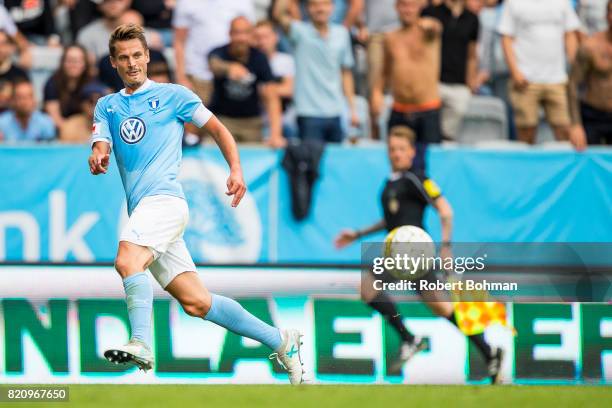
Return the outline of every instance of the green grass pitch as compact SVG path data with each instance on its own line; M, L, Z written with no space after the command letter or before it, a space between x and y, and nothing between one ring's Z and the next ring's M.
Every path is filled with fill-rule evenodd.
M33 406L131 408L142 407L175 407L184 408L207 407L314 407L318 408L337 407L361 408L368 407L384 408L397 407L440 407L444 408L459 407L505 407L513 408L542 407L567 408L602 407L612 400L612 387L606 386L439 386L413 385L334 385L293 387L287 386L245 385L70 385L70 403L38 403Z

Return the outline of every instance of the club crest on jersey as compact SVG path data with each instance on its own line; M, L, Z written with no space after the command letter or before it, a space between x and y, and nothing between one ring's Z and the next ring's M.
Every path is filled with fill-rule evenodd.
M148 100L148 104L150 108L150 110L152 110L154 111L158 109L160 104L159 98L156 97Z
M144 137L146 132L146 128L145 124L143 120L137 117L131 117L122 121L120 127L120 135L123 141L129 144L133 144L137 143Z

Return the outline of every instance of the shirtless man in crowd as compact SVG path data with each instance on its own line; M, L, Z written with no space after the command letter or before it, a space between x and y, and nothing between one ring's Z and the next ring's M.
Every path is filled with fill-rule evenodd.
M428 143L439 143L441 139L440 120L441 99L439 93L440 61L440 52L442 27L437 20L426 17L420 17L424 2L420 0L397 0L396 7L402 25L400 29L387 33L385 37L385 58L383 74L374 81L371 97L371 112L374 119L378 118L384 107L384 94L386 85L390 86L394 99L393 108L388 125L389 129L398 126L408 126L415 132L417 153L414 166L424 168L424 151Z
M584 149L587 144L612 144L612 7L612 0L607 2L607 16L608 30L596 33L589 37L583 44L579 50L571 73L569 87L570 113L572 124L570 139L577 149ZM584 84L584 96L579 101L578 88Z

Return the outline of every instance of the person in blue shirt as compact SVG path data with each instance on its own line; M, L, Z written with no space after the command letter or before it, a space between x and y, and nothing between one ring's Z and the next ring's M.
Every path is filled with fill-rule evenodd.
M13 86L12 99L12 109L0 114L0 139L9 142L29 142L48 141L53 140L56 136L56 130L52 119L46 114L37 109L33 86L31 82L25 78L16 80Z
M290 14L289 0L279 0L275 3L273 14L289 37L293 46L296 65L295 86L295 105L300 139L312 139L324 142L342 142L345 132L342 125L342 118L349 109L351 126L358 127L360 122L355 102L354 82L352 71L354 64L349 31L344 26L331 23L331 16L334 8L332 0L308 0L307 7L311 22L299 21Z
M175 298L189 315L210 321L240 335L248 337L268 346L279 361L287 369L292 385L304 381L300 355L301 335L297 330L280 330L263 322L248 312L237 301L218 295L209 293L201 281L183 238L189 215L187 204L177 177L181 161L181 146L184 124L191 123L204 128L211 134L221 150L230 168L226 195L233 196L232 207L238 206L246 191L236 144L231 133L202 103L194 93L181 85L156 83L147 78L149 52L142 27L132 24L125 24L114 29L109 42L110 60L126 87L122 91L100 98L95 108L89 162L91 174L106 174L113 151L127 197L129 220L121 234L115 267L123 280L131 329L131 338L126 345L108 350L103 354L110 362L133 364L146 371L153 367L154 359L151 349L151 327L153 292L148 276L143 272L148 268L160 285Z

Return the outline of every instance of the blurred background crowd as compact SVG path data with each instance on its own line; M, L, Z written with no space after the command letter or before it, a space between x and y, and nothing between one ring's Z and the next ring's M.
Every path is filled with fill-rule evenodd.
M313 138L327 142L361 144L385 140L392 117L401 113L403 122L414 129L417 139L425 132L427 141L472 144L513 141L526 144L568 140L580 150L587 144L611 144L612 133L612 2L603 0L112 0L0 0L0 140L4 142L39 141L88 142L95 103L101 96L123 88L108 56L108 36L121 23L145 25L150 51L149 75L156 82L175 82L191 88L231 130L239 142L282 147L289 138ZM434 64L411 63L420 59L418 46L429 32L439 43ZM425 37L395 43L396 30L416 24L422 28ZM419 78L433 77L436 83L430 100L418 100ZM197 129L186 126L185 145L196 145L207 138ZM430 122L423 115L435 110L436 136L418 129ZM405 73L395 74L394 64L406 64ZM398 101L397 93L415 96L415 100ZM402 43L410 55L402 56Z

